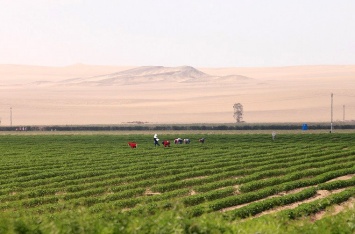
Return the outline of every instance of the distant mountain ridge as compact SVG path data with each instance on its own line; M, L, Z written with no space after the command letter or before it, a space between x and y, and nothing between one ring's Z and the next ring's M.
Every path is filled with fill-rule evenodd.
M116 74L122 75L137 76L158 75L166 75L176 77L198 78L206 76L210 76L190 66L171 67L157 66L143 66L141 67L135 68L124 71L118 73Z
M199 79L210 76L192 67L188 66L175 67L153 66L143 66L119 72L106 75L85 78L81 78L65 80L60 83L73 84L82 84L103 85L126 84L133 84L137 82L160 82L164 81L177 82L185 82L190 80Z
M33 82L32 85L71 85L105 86L116 85L127 85L147 83L164 82L186 83L207 82L231 82L252 79L244 76L235 75L218 77L220 76L212 76L190 66L169 67L159 66L142 66L114 73L103 75L88 77L84 77L67 79L56 82L49 82L41 81Z

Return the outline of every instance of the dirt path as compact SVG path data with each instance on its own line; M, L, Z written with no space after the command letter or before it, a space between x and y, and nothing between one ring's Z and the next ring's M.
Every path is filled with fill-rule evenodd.
M346 180L353 179L351 178L355 176L355 174L349 174L351 175L347 175L336 178L328 181L327 182L337 181L342 180Z

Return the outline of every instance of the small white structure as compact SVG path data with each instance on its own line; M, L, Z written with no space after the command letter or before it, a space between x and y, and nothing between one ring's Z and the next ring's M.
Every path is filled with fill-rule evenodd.
M275 140L276 136L276 132L274 130L272 133L272 140Z

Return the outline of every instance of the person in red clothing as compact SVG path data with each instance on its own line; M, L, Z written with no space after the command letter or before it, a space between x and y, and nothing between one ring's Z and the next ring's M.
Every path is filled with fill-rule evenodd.
M164 147L170 147L170 141L166 140L165 140L161 143L163 143Z
M128 145L132 148L137 148L137 143L135 142L128 142Z

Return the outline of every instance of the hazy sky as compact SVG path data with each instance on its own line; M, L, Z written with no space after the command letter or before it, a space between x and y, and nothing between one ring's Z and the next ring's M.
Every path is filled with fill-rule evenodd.
M307 65L320 64L355 64L355 0L0 0L0 64L21 64L63 66L79 63L103 65L154 65L173 66L188 65L200 67L222 67Z

